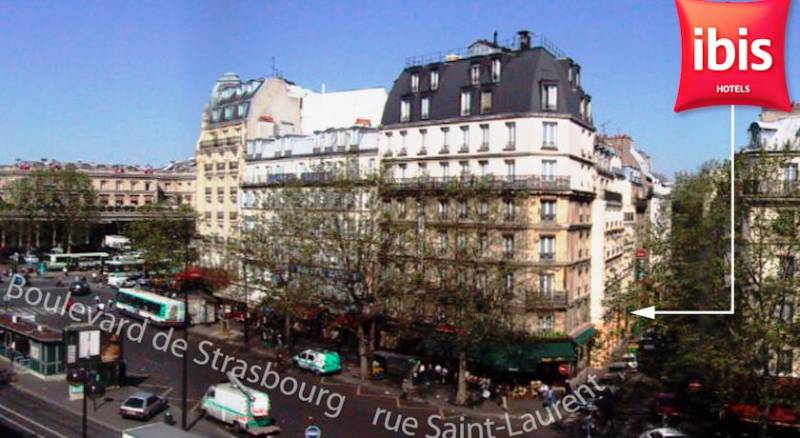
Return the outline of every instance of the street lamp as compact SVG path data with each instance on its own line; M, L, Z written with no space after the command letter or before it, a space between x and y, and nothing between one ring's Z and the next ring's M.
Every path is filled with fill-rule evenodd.
M186 278L189 270L190 256L194 236L193 233L187 233L185 240L184 267L184 280L180 283L183 290L184 316L183 321L183 338L185 345L189 346L188 334L190 323L190 317L188 295L188 290ZM182 411L181 426L184 431L188 430L188 416L187 412L188 408L188 354L182 354L182 388L181 407Z

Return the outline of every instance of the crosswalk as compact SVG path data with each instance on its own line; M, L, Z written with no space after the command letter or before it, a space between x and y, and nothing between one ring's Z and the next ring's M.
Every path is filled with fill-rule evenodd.
M53 312L46 309L42 307L21 307L11 306L7 308L4 306L0 305L0 314L5 315L33 316L40 315L38 316L55 315L57 314L57 312Z

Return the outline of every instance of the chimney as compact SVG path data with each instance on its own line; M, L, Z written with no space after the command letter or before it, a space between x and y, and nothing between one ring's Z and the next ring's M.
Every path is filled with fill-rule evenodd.
M497 45L498 41L498 32L496 31L494 31L493 36L493 44L496 45Z
M519 42L521 51L530 49L531 45L530 34L530 32L526 30L523 30L518 32Z

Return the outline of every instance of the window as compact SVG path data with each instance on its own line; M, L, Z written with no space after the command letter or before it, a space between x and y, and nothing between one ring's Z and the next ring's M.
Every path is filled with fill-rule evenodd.
M469 174L469 162L467 161L461 161L459 162L460 170L460 175L462 178L468 176Z
M552 181L555 179L556 167L556 160L542 160L542 179L545 181Z
M468 204L467 200L459 200L458 213L459 218L464 219L468 218Z
M793 370L794 355L792 350L782 350L777 352L777 361L776 372L779 374L792 374Z
M437 90L439 87L439 74L438 70L432 70L430 73L430 89L433 90Z
M479 235L479 251L481 256L487 256L488 254L488 235L484 233L483 233Z
M489 150L490 133L488 124L480 124L482 140L480 150L484 152Z
M237 112L238 117L245 117L247 114L249 107L249 102L245 102L238 105Z
M409 100L402 100L401 103L401 122L406 122L410 120L411 105Z
M489 176L488 175L487 171L488 167L488 161L486 160L482 160L478 162L480 170L480 176L483 177Z
M506 173L507 179L512 182L515 178L515 160L507 160L505 161L506 169Z
M459 250L463 252L467 249L467 241L466 234L463 232L459 232L457 235L457 246Z
M418 166L418 172L420 177L427 177L428 175L427 164L425 163L419 163Z
M460 151L461 152L466 154L469 150L469 126L461 126L462 141L462 145Z
M400 170L400 177L401 179L405 179L407 176L406 172L407 168L407 164L405 163L401 163L397 165Z
M555 275L551 274L544 273L539 275L539 292L540 298L545 299L551 299L553 295L554 289L554 276Z
M420 114L421 119L428 119L429 117L430 105L430 98L428 97L423 97L421 100L421 116Z
M440 200L439 203L439 217L441 220L445 220L448 218L449 214L449 204L447 200Z
M795 314L795 305L792 303L784 303L779 306L778 311L780 320L787 323L793 323Z
M515 217L515 208L514 201L509 199L505 200L504 201L504 217L505 221L513 221Z
M449 153L448 137L449 129L448 127L443 127L441 128L442 138L442 148L439 153Z
M783 279L792 279L795 275L795 258L792 256L780 256L780 277Z
M487 276L486 272L482 271L479 271L476 275L476 287L479 292L481 292L485 291L486 287L487 280Z
M515 122L506 122L507 134L507 143L506 150L514 150L516 143L516 126Z
M547 315L541 315L539 318L539 330L547 332L553 331L554 327L554 316L551 314Z
M224 108L224 118L225 120L229 120L233 118L234 111L234 107L233 106L229 106Z
M412 73L410 79L411 87L411 91L414 92L418 92L419 90L419 74L417 73Z
M505 274L504 280L505 284L505 290L506 294L510 297L512 297L514 293L514 274L510 272Z
M491 113L492 109L492 91L481 91L481 114Z
M461 116L469 116L471 113L471 95L470 91L461 91Z
M406 203L405 199L402 199L402 198L397 200L398 213L398 217L402 219L406 217Z
M555 220L556 214L556 202L552 200L548 200L546 201L542 201L541 206L541 218L542 222L551 222Z
M446 253L448 245L448 235L446 231L443 231L439 232L439 246L438 244L439 254L441 255Z
M479 203L478 213L481 218L487 218L489 214L489 206L488 201L482 199Z
M470 74L470 78L471 84L476 85L480 84L480 65L478 64L473 64L471 65Z
M553 260L555 256L555 236L543 236L540 241L540 260Z
M420 155L424 155L427 153L426 142L427 133L427 129L421 129L419 130L420 138L420 149L418 153Z
M543 122L543 148L550 148L557 149L557 139L556 135L557 129L557 123L553 122Z
M501 70L502 64L500 59L494 59L492 62L492 67L491 71L492 75L492 81L495 82L499 82L501 78Z
M557 110L557 85L553 84L542 84L541 89L541 106L543 111L553 111Z
M508 258L512 258L514 254L514 235L504 235L503 238L504 257Z
M440 162L441 175L445 181L449 178L449 163L447 162Z

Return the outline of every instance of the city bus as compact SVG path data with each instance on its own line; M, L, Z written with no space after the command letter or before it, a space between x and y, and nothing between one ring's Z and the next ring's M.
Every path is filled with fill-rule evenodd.
M144 261L142 260L116 258L105 263L105 272L107 279L108 286L119 287L123 287L128 279L140 277L144 272Z
M83 270L101 267L109 257L109 254L105 252L97 252L93 253L71 253L67 254L53 253L47 255L47 259L45 263L48 270L61 270L65 267L70 270Z
M120 288L116 294L115 308L121 313L137 318L151 320L155 325L162 326L175 326L183 324L185 312L183 302L154 293L137 289L124 288Z

